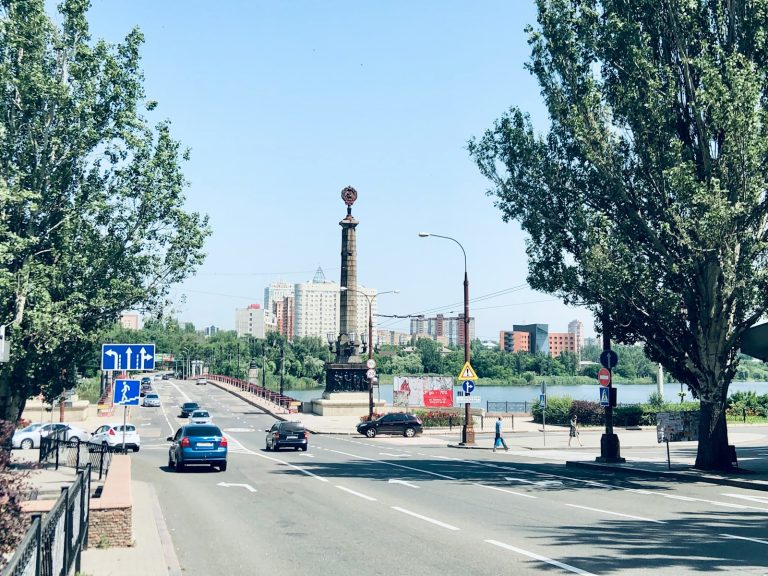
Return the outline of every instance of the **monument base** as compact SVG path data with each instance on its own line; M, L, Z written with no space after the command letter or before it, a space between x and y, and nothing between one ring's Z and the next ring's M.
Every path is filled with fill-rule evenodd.
M312 413L317 415L326 416L367 416L369 409L369 396L367 392L344 392L330 393L324 392L322 398L312 400ZM385 405L385 401L374 399L374 412L381 412Z

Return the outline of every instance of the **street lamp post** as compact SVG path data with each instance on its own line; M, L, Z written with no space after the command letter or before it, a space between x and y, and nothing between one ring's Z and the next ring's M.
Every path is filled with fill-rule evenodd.
M367 344L368 348L368 357L369 361L373 359L373 333L372 310L372 302L378 295L391 293L398 294L399 290L386 291L370 296L361 291L343 286L339 290L346 291L355 292L362 295L366 298L368 305L368 340ZM369 377L368 381L369 407L369 412L368 421L372 420L374 408L373 391L373 377ZM372 370L371 365L368 369Z
M467 259L465 250L462 244L454 238L446 236L425 232L420 232L419 237L425 238L429 236L450 240L456 243L461 248L464 259L464 279L463 284L464 298L464 349L465 363L470 363L471 353L469 330L470 325L469 308L469 286L467 268ZM470 406L470 402L465 402L465 421L462 430L462 444L474 444L474 431L471 419ZM470 392L465 395L469 396Z

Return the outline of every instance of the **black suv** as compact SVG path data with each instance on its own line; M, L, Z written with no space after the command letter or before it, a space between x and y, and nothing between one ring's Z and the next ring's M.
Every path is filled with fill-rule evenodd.
M182 404L180 418L188 418L191 414L191 413L200 408L199 404L196 402L186 402Z
M416 415L408 413L390 413L372 421L361 422L357 426L357 431L367 437L372 438L379 434L403 435L407 437L412 437L422 433L422 422Z
M266 432L266 451L273 450L277 451L281 448L286 447L292 447L296 450L306 451L308 446L308 434L302 422L298 422L278 421Z

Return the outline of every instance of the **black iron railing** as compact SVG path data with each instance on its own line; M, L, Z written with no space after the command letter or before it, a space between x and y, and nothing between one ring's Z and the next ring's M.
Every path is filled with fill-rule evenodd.
M34 515L31 525L14 554L0 573L0 576L64 576L80 570L81 551L87 547L87 541L90 495L90 462L80 471L72 485L62 488L62 492L50 512L44 515Z

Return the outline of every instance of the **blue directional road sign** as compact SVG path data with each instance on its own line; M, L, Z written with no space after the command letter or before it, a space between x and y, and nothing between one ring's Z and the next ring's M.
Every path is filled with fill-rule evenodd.
M127 371L134 370L138 371L143 370L154 370L155 352L155 344L102 344L102 353L101 370L116 370Z
M462 387L463 391L467 394L471 394L475 388L475 386L474 382L470 380L467 380L462 382Z
M540 402L540 407L542 408L546 408L547 404L547 399L546 394L540 394L539 398Z
M113 403L116 405L130 406L128 405L139 405L140 391L140 381L138 380L117 379L114 386Z
M600 405L604 407L609 406L610 404L609 387L599 386L600 394Z
M608 369L612 369L617 365L618 361L618 357L615 351L611 350L604 350L600 355L599 359L602 366Z

